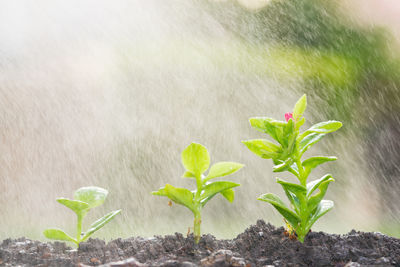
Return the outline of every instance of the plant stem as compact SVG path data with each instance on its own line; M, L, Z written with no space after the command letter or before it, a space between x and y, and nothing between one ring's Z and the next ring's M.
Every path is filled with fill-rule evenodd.
M200 228L201 222L201 215L200 211L199 211L195 213L194 224L194 235L195 243L198 244L200 240L201 236Z
M77 213L77 238L76 238L78 245L81 240L82 226L82 222L83 216L80 212L78 215Z
M201 193L203 189L203 184L202 179L203 177L199 176L201 177L196 177L197 189L197 190L194 201L195 203L196 208L196 212L194 212L194 235L195 243L198 244L200 240L201 236L200 226L201 224L201 205L200 201Z

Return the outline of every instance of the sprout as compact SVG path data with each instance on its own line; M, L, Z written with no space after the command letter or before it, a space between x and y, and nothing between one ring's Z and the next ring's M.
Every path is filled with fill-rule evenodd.
M69 241L75 243L78 247L80 242L86 241L92 234L101 228L115 217L121 210L112 211L104 216L93 223L91 225L87 231L83 233L82 230L82 223L83 219L91 208L99 206L103 204L108 194L108 191L104 189L99 187L92 186L90 187L83 187L78 189L74 194L74 199L72 200L65 198L58 198L57 201L61 204L69 208L76 213L77 217L77 228L76 239L70 236L63 231L59 229L54 228L50 229L46 229L43 233L47 238L55 240Z
M236 172L245 165L233 162L219 162L211 166L210 170L206 176L202 174L209 169L210 159L208 151L203 145L196 143L191 143L182 153L182 162L186 170L182 177L194 179L197 185L197 189L191 191L185 188L178 188L168 184L157 191L152 192L153 195L166 196L174 202L184 206L191 210L194 215L194 234L195 242L198 243L200 239L201 210L209 200L219 193L231 203L234 199L234 192L233 188L239 186L240 184L228 181L218 181L212 182L209 180L219 177L227 176Z

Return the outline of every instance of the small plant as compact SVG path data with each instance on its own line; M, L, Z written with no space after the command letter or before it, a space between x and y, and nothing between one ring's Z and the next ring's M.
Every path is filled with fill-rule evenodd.
M278 144L269 141L265 139L248 140L243 142L251 151L262 158L268 159L272 159L274 164L273 171L278 172L289 171L299 179L299 184L291 183L277 178L277 181L282 187L291 204L291 210L277 195L270 193L262 195L257 200L265 201L273 205L289 225L289 232L295 232L299 241L304 242L304 238L310 230L312 225L322 216L332 209L334 205L333 201L323 199L327 190L329 183L335 180L328 174L319 179L307 183L307 179L311 171L319 165L327 162L336 160L336 157L328 157L322 156L312 157L302 161L301 157L310 147L319 141L327 134L335 131L342 127L342 123L337 121L329 121L318 123L314 125L304 132L300 133L300 127L304 124L305 120L303 116L307 104L306 95L303 95L296 104L292 113L286 113L285 116L286 121L278 121L270 118L260 117L250 118L251 125L257 130L270 135Z
M61 204L69 208L76 213L77 217L77 229L76 238L71 237L63 231L59 229L46 229L43 233L47 238L56 240L69 241L75 243L78 247L80 242L86 241L92 234L101 228L116 216L122 210L117 210L109 213L91 224L89 228L86 232L82 232L82 223L83 219L86 215L90 209L99 206L103 204L108 194L108 191L104 189L99 187L92 186L90 187L83 187L78 189L74 194L74 199L72 200L65 198L58 198L57 201Z
M191 191L185 188L178 188L168 184L156 191L152 192L152 195L165 196L176 203L185 206L193 212L194 216L194 234L195 242L198 243L200 239L201 210L209 200L219 193L231 203L234 199L234 191L232 188L239 186L240 184L228 181L218 181L212 182L209 180L219 177L227 176L236 172L245 165L233 162L219 162L213 165L206 176L202 174L209 169L210 159L208 151L203 145L196 143L192 143L184 149L181 156L183 165L186 170L182 177L185 178L191 178L196 180L197 188Z

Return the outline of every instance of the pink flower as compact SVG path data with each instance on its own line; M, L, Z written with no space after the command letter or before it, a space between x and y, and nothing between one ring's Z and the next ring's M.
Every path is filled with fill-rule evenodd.
M289 112L287 113L285 113L285 119L287 123L290 119L294 118L293 117L293 113Z

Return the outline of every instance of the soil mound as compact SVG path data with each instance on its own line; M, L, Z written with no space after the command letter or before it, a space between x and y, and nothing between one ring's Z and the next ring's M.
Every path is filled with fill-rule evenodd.
M232 240L217 240L213 235L203 235L199 244L195 245L192 235L185 237L181 234L169 235L163 237L157 236L150 238L134 237L126 239L117 239L107 243L98 239L91 239L81 244L78 250L73 249L62 242L44 243L23 238L13 240L9 239L4 240L0 246L0 266L135 266L180 266L184 267L201 266L300 266L363 266L368 265L391 266L400 266L400 239L387 236L379 233L359 232L354 230L344 235L337 235L320 232L310 232L303 244L296 240L292 240L284 235L283 227L277 228L260 220L256 224L251 226Z

